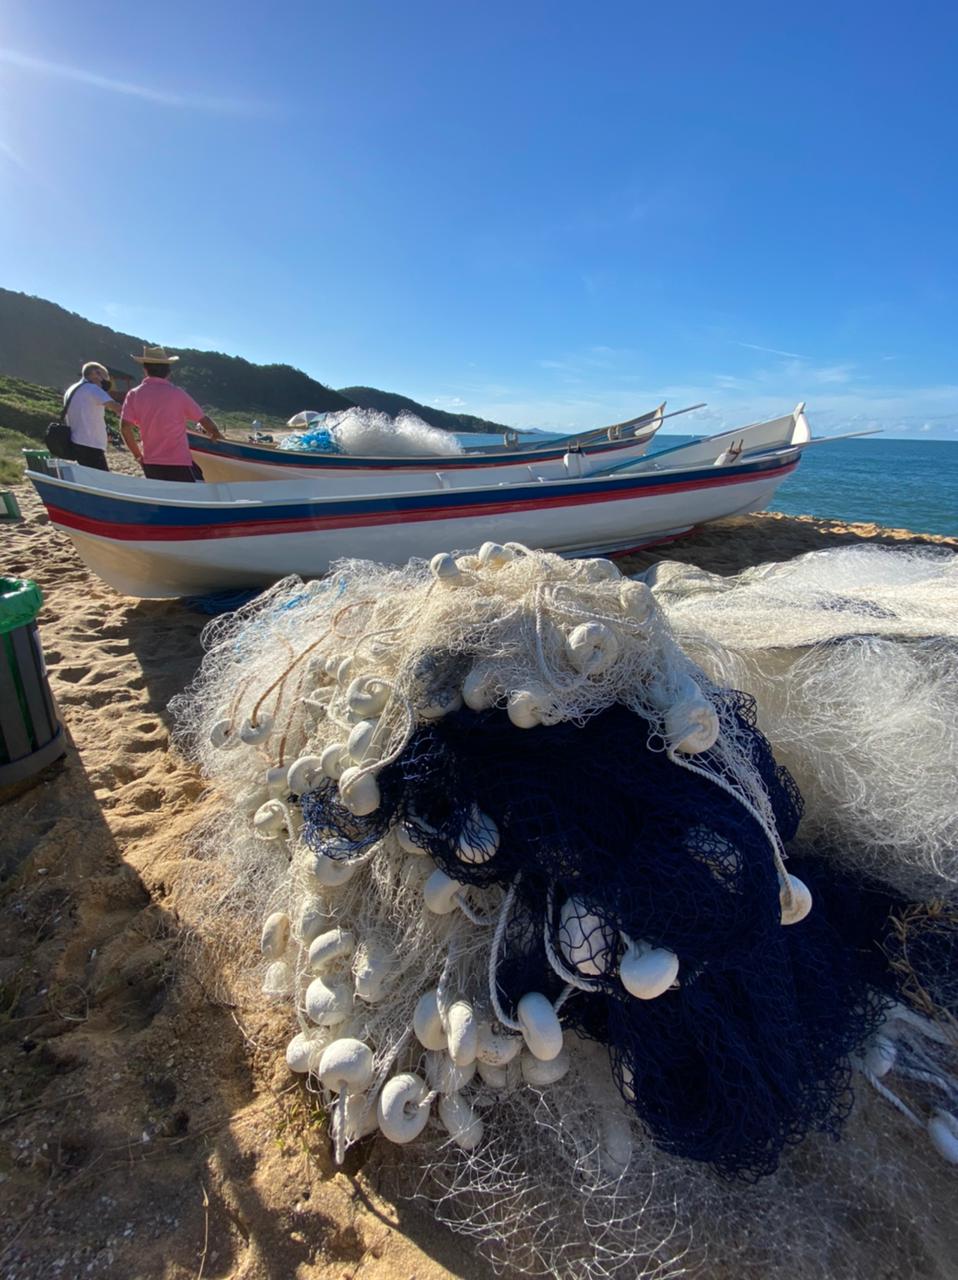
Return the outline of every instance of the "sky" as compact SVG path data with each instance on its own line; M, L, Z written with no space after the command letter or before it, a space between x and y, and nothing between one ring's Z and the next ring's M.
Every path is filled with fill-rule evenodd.
M672 410L704 400L709 408L674 422L673 430L712 430L786 412L802 399L817 435L879 426L892 435L958 440L958 75L958 11L951 3L681 3L485 0L481 5L384 0L131 4L126 0L0 0L0 285L50 299L91 319L169 346L193 346L295 365L332 387L365 384L522 427L585 428L631 416L666 398Z

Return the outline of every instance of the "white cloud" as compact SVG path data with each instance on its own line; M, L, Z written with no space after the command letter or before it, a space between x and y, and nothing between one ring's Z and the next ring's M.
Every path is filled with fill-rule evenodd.
M165 107L205 111L219 114L247 116L269 114L273 111L267 104L250 99L229 98L159 89L146 85L105 76L80 68L35 57L12 49L0 47L0 62L45 76L70 81L114 94L136 98Z

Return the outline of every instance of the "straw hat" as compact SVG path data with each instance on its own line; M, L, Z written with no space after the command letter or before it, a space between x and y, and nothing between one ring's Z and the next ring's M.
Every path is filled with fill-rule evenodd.
M178 355L169 355L163 347L145 345L142 356L130 355L133 360L141 364L171 364L179 360Z

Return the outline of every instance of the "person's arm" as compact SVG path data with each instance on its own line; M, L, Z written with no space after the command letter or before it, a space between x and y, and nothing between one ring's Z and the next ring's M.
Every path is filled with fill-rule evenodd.
M121 414L122 404L111 399L103 404L105 410L113 412L119 416Z
M209 416L205 415L198 420L198 424L208 437L215 440L221 440L225 438L214 421Z
M125 419L121 419L120 430L125 444L137 462L143 465L143 454L138 440L136 435L135 426L132 422L124 418Z

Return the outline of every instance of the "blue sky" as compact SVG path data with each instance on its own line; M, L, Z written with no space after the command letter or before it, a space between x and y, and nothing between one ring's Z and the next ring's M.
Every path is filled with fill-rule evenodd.
M289 361L330 385L369 384L523 426L584 427L626 416L667 397L671 407L708 401L687 429L707 430L786 410L803 398L818 432L880 425L892 434L958 438L956 11L948 4L753 4L529 3L255 3L169 0L158 8L104 0L0 0L0 284L49 298L94 319L166 344L211 347L260 361Z

